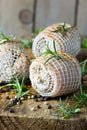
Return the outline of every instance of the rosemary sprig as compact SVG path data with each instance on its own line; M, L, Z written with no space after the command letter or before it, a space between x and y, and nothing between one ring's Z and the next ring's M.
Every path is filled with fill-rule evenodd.
M83 105L87 105L87 91L85 91L87 90L83 91L82 85L80 85L80 95L75 95L74 93L74 98L76 99L77 103L75 107L77 108L81 108ZM86 89L87 89L87 88L86 87Z
M82 76L86 75L87 73L87 59L85 60L84 61L80 63L82 72Z
M59 116L60 118L62 114L62 118L68 118L72 116L72 115L77 113L80 112L82 106L83 107L85 104L87 107L87 87L86 85L84 91L83 88L82 83L80 86L80 93L78 95L76 94L73 95L73 97L75 101L73 104L68 106L69 105L67 105L69 101L68 98L66 99L64 105L61 101L58 105L59 109L57 110L55 114L52 115L56 116ZM87 62L87 58L85 61L81 62L82 74L82 78L86 73L87 75L87 67L86 69Z
M51 32L59 33L57 32L59 32L63 35L61 36L65 36L67 32L71 30L73 27L74 26L68 27L66 27L66 23L64 21L64 24L57 27L57 29Z
M83 38L82 41L82 48L83 48L87 49L87 38Z
M72 115L77 113L80 112L80 108L76 107L74 107L75 104L72 105L72 106L68 105L69 99L68 101L68 96L63 104L61 98L60 99L60 103L58 103L58 107L59 109L55 112L57 113L53 114L53 116L57 116L63 119L68 118L70 118Z
M17 95L17 98L10 103L6 105L6 108L5 106L4 110L8 109L8 108L13 106L16 105L19 100L23 97L27 95L30 91L31 90L27 89L25 84L24 83L24 76L22 79L21 84L19 81L17 77L13 80L13 83L10 83L4 86L4 87L7 86L5 87L12 86L12 88L16 91Z
M53 43L54 51L51 51L47 43L47 47L46 50L42 55L46 56L50 54L53 56L49 58L44 62L46 63L51 59L55 57L55 58L59 59L63 59L62 58L60 55L60 53L59 55L56 49L55 42L54 40Z
M0 44L4 43L8 41L11 41L12 39L12 37L10 36L5 35L3 32L0 32L0 38L1 36L0 40Z
M32 48L33 40L31 39L20 39L21 45L25 48Z
M39 29L38 29L33 32L35 35L35 36L39 34L39 33L43 31L43 29L41 28Z

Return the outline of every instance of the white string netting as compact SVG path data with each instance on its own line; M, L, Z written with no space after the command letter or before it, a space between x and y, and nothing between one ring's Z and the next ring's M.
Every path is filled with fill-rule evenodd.
M51 57L51 55L45 57L43 56L36 58L36 60L34 60L30 66L30 78L32 85L32 86L39 94L43 96L54 97L63 95L74 92L75 91L79 88L81 81L81 70L80 66L78 62L75 58L68 55L69 54L64 53L62 56L62 59L57 60L59 59L54 58L50 59L45 65L46 58L47 59Z
M55 43L57 51L64 50L66 52L71 54L75 56L79 53L81 46L81 39L78 31L74 26L71 30L67 31L65 36L61 36L63 35L59 32L55 32L53 31L58 30L58 26L62 25L60 24L55 24L53 25L49 27L48 27L42 31L39 35L37 35L33 41L33 48L32 46L33 53L35 56L36 57L40 56L42 52L43 53L45 51L46 47L47 43L48 44L50 49L53 50L53 41L55 41ZM66 24L66 26L70 26L68 25Z
M23 50L24 49L20 48L19 44L15 43L8 42L10 43L4 43L0 45L0 83L5 83L10 82L12 81L14 77L18 77L18 79L24 78L22 77L25 76L23 77L28 78L29 72L28 73L29 65L29 61L25 55L23 54Z

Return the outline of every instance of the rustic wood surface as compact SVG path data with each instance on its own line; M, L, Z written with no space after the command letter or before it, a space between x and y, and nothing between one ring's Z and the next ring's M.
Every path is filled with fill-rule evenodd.
M23 100L22 104L18 105L16 105L10 109L13 109L14 111L14 113L12 113L8 110L3 112L2 110L4 109L6 105L9 101L9 100L5 97L9 95L10 98L13 98L15 95L15 93L6 92L2 94L0 94L0 130L87 130L87 107L85 107L81 108L81 113L74 115L69 119L63 120L57 117L51 115L54 114L57 107L57 103L59 102L59 98L58 97L54 99L48 100L47 103L52 105L52 107L51 109L47 109L47 105L44 104L44 101L39 101L37 102L33 99L28 99ZM82 57L82 54L85 54L86 57L87 55L87 51L81 50L80 54L79 54L78 58L84 58L84 55ZM72 96L72 94L71 94L69 99L70 103L73 103ZM85 80L87 85L87 77L84 77L84 82ZM40 107L42 108L37 108L38 105L42 106ZM32 109L34 106L35 110L33 112ZM32 93L35 93L31 88ZM67 97L65 96L62 98L64 99Z
M7 94L6 92L3 97L3 95L0 96L1 99L0 104L0 130L26 130L24 129L29 130L86 130L87 126L87 108L82 108L81 110L81 114L78 114L69 119L65 120L58 119L58 117L55 117L51 115L54 113L57 106L57 103L58 99L50 100L52 101L46 101L49 103L54 107L51 109L47 109L47 105L45 105L43 101L36 102L32 99L28 99L24 101L23 102L21 105L17 105L13 107L14 113L10 113L9 110L5 112L2 112L2 110L5 106L7 103L7 99L6 101L5 97ZM31 109L32 107L36 107L36 109L35 111L31 111ZM37 107L38 103L41 107L42 108L37 109Z

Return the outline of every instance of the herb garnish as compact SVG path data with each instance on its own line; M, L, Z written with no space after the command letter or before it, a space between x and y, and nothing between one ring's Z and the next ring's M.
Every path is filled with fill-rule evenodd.
M60 99L60 103L58 103L58 105L59 109L57 110L55 114L53 114L53 116L57 116L62 118L63 119L71 117L73 114L80 112L80 108L76 107L75 109L73 106L72 104L72 106L68 105L68 96L63 104L61 98Z
M80 93L78 95L76 94L73 95L73 98L75 102L71 105L68 105L69 102L68 97L66 98L65 103L62 103L60 99L60 103L58 105L59 109L57 110L55 114L52 115L57 116L58 116L64 119L65 118L70 118L72 115L77 113L80 112L82 106L83 108L83 105L86 105L87 107L87 85L83 91L83 85L82 87L83 82L80 86ZM81 63L82 73L82 78L86 73L87 75L87 68L86 70L87 60L86 60Z
M87 49L87 38L83 38L82 41L82 48L83 48Z
M12 39L12 37L10 36L5 35L3 32L0 32L0 38L1 36L0 40L0 44L4 43L8 41L11 41Z
M26 96L30 91L27 87L26 89L26 86L24 82L24 76L22 79L21 84L19 81L17 77L13 80L13 83L6 84L6 85L2 87L6 87L10 86L14 89L17 94L17 98L10 103L6 105L6 108L5 106L4 110L8 109L8 108L13 106L17 104L17 103L21 98Z
M66 27L66 24L65 21L63 25L59 25L56 30L52 31L53 32L58 33L59 32L63 35L61 36L65 36L67 32L71 30L73 27L74 26L68 27Z
M44 62L46 63L51 59L55 57L55 58L60 59L62 58L58 52L57 52L55 44L55 41L53 41L53 45L54 51L51 51L47 43L47 46L46 51L41 55L48 56L46 55L50 54L52 55L53 56L49 58Z
M81 67L82 75L83 76L87 74L87 59L85 60L84 61L80 63Z
M20 41L22 46L26 48L32 48L33 40L31 39L21 39Z
M33 32L35 35L35 36L39 34L39 33L43 31L43 29L41 28L39 29L38 29Z

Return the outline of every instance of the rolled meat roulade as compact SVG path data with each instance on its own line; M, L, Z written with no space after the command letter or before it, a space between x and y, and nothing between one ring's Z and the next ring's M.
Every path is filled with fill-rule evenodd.
M29 64L30 64L28 59L23 53L23 49L19 47L19 45L17 43L13 42L7 42L0 45L0 83L7 83L12 81L14 77L17 77L18 79L22 79L24 75L25 78L28 78L29 74L28 70L29 68Z
M69 53L70 54L75 56L79 53L81 46L81 40L80 35L77 28L76 27L72 27L72 26L66 23L57 23L59 24L55 24L46 28L34 38L33 43L32 49L33 53L35 56L36 57L40 56L45 50L46 49L46 45L48 45L51 50L53 50L53 41L55 41L57 51L64 50L64 51Z
M50 54L46 56L42 56L38 57L34 60L30 66L30 78L32 85L32 86L40 95L50 97L54 97L63 95L74 92L75 91L80 88L79 87L81 82L81 69L79 64L76 58L72 56L71 56L64 52L65 53L60 53L61 58L60 59L54 58L56 57L50 58L53 56ZM48 60L49 59L51 60Z

